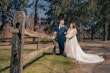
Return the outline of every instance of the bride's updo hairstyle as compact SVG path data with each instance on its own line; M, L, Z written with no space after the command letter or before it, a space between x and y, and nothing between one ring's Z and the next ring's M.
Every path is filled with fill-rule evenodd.
M74 23L70 23L70 28L73 27L71 28L76 28L76 24Z

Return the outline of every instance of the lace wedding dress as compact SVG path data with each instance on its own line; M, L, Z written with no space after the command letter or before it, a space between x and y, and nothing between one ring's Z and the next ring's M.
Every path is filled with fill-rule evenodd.
M69 57L73 58L80 62L91 63L96 63L104 61L104 58L100 56L92 54L87 54L83 51L78 43L77 38L76 36L72 37L73 35L74 29L71 30L69 29L66 36L67 40L66 38L65 48L65 52L68 58ZM68 38L73 37L70 39Z

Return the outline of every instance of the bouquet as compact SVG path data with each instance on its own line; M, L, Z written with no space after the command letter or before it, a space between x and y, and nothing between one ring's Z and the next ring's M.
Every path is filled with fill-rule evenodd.
M72 35L68 33L66 34L66 38L72 38L73 35Z

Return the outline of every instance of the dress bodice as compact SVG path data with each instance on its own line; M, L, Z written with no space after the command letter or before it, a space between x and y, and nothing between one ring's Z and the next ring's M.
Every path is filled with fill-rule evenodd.
M68 29L67 33L66 38L71 38L73 35L74 29Z

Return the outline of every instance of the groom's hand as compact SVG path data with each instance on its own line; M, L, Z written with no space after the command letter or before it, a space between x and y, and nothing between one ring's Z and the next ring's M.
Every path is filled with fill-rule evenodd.
M58 32L54 32L54 35L52 37L53 40L55 40L57 33Z
M56 37L54 36L52 36L52 38L54 41Z
M67 33L68 32L64 32L65 36Z

